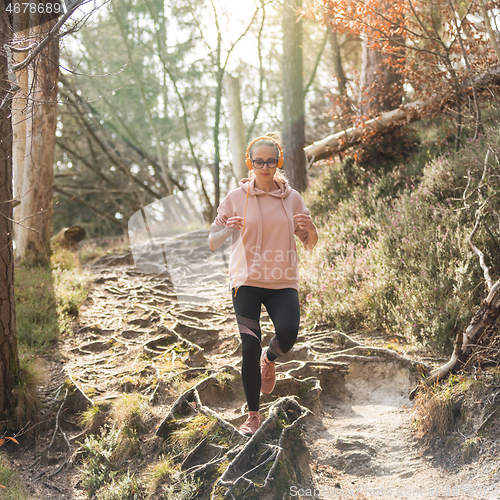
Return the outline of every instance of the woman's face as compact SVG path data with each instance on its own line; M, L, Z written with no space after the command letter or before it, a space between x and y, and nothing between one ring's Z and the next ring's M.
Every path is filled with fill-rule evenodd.
M268 145L260 145L252 150L251 155L251 160L261 160L265 162L270 159L278 160L278 156L276 147ZM277 167L270 168L266 162L263 167L259 169L254 167L252 172L255 174L256 178L265 182L273 178Z

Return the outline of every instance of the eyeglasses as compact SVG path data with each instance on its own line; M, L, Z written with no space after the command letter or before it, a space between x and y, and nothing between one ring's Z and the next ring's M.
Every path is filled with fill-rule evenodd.
M261 159L251 160L252 162L253 167L257 169L262 169L267 163L268 168L276 168L278 164L279 158L269 158L269 159L265 161Z

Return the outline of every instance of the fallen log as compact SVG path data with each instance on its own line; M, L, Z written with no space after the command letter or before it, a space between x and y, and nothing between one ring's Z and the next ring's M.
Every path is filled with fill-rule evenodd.
M403 123L407 123L420 119L424 109L428 108L435 103L434 99L430 100L420 100L406 104L396 109L383 113L379 117L371 119L361 124L329 136L304 148L307 158L310 163L329 157L333 154L359 142L366 133L371 131L376 132L383 132Z
M432 371L429 376L423 382L424 385L429 385L445 377L452 371L456 371L464 365L472 351L473 346L489 327L497 320L500 315L500 280L498 280L491 288L487 297L482 303L470 323L465 332L459 332L456 337L454 350L450 359L446 364ZM423 385L421 383L410 392L410 399L413 399Z
M446 105L454 106L455 104L452 98L442 95L427 99L422 99L403 105L396 109L384 112L379 116L358 125L331 135L304 148L305 154L310 166L315 162L330 156L360 142L365 134L371 132L386 132L398 126L421 119L425 111L441 109ZM464 94L472 95L474 88L477 92L481 92L493 85L500 86L500 66L496 66L461 86Z

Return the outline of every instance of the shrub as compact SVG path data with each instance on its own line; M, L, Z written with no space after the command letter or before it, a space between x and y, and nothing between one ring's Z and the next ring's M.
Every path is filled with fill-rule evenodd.
M95 496L95 500L137 500L141 498L140 493L140 488L138 483L130 472L128 470L127 473L118 478L113 478L110 483L100 489Z
M118 429L102 429L100 437L91 435L86 438L82 448L85 454L83 465L81 472L81 484L87 491L89 499L103 486L112 480L116 475L115 467L117 451L119 446L119 434Z
M483 273L468 246L468 238L474 226L476 209L482 204L483 229L475 236L476 245L484 251L485 259L493 274L500 272L499 223L500 199L495 157L500 154L500 141L494 129L477 141L469 141L460 152L443 156L430 161L418 175L418 167L408 169L404 166L349 188L348 196L334 192L349 184L341 182L342 174L338 165L332 166L311 190L309 196L322 194L323 200L312 203L320 225L320 240L314 252L310 254L301 249L301 303L309 318L330 322L345 330L359 329L401 334L410 339L443 347L449 346L457 331L466 327L476 306L485 295ZM491 150L488 167L484 169L486 148Z

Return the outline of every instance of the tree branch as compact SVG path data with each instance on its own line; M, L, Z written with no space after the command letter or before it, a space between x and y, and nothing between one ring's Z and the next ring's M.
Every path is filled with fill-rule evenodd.
M259 86L257 106L255 110L253 118L246 135L247 142L249 142L252 136L253 130L255 126L263 101L263 96L264 70L262 56L262 38L263 30L265 22L265 4L264 0L261 0L262 15L262 19L259 31L257 38L258 58L259 62Z
M16 72L20 71L27 67L35 58L56 35L59 30L62 26L77 9L78 8L85 3L87 3L91 0L86 1L88 2L82 2L78 3L71 9L60 18L50 31L35 47L26 58L21 62L12 66L12 70ZM33 45L29 46L33 48Z
M486 266L484 258L484 253L475 246L473 242L473 238L479 227L480 223L481 216L481 212L488 200L485 200L479 207L476 212L475 217L476 220L475 225L470 235L469 234L468 242L471 248L474 252L479 258L480 265L483 271L483 274L489 291L492 287L492 280L490 275L488 266ZM478 191L479 195L481 195L480 189L483 185L487 170L488 161L491 150L488 149L485 159L483 173L479 184Z
M88 208L97 214L109 220L123 228L128 230L128 225L122 222L106 213L102 212L93 206L83 200L79 197L75 195L69 193L57 186L54 186L54 190L62 194L71 199L74 199L84 206Z
M329 33L330 27L327 27L323 41L320 49L316 58L315 64L312 73L308 82L304 90L304 97L305 97L309 90L309 89L313 82L316 75L319 64L320 61L325 48Z

